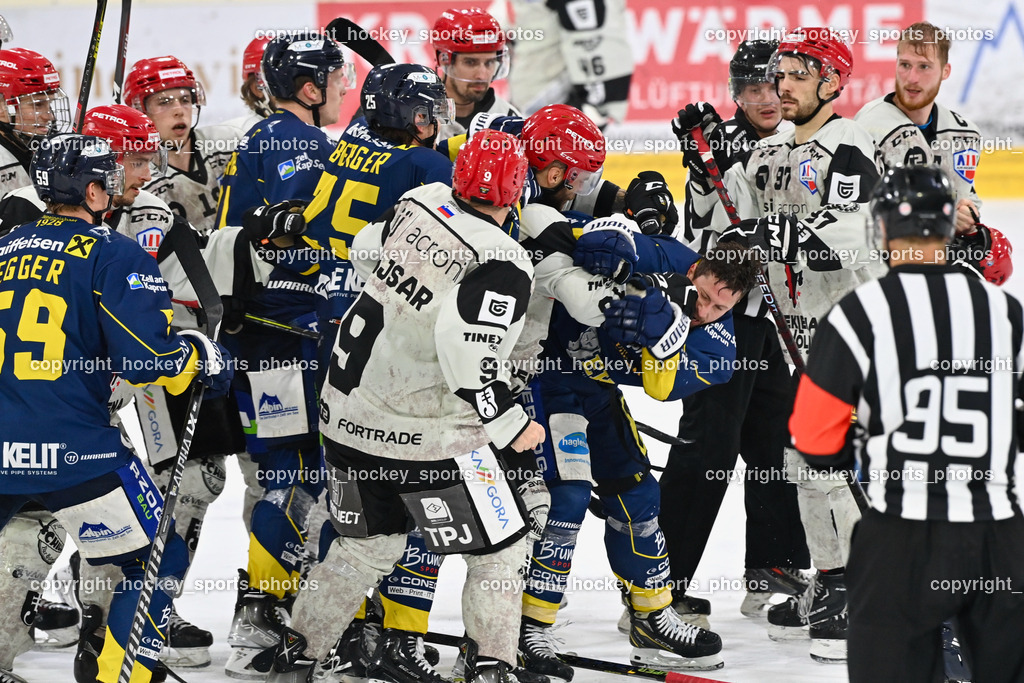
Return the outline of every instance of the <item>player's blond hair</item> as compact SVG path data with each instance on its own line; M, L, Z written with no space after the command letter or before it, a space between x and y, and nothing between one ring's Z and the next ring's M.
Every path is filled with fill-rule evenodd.
M945 66L948 61L950 46L950 41L943 31L929 22L924 21L913 24L902 31L901 38L897 46L897 53L907 46L912 47L917 55L926 56L929 48L933 47L941 65Z

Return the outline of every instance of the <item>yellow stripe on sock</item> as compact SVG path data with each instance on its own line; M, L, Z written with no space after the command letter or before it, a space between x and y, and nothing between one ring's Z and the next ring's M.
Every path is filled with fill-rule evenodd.
M117 683L126 650L115 640L108 626L106 632L103 649L98 658L98 669L97 682L102 683ZM152 671L138 661L135 662L130 679L130 683L150 683L152 676Z
M556 619L560 604L542 600L534 596L524 593L523 596L523 616L532 618L542 623L549 624L554 624Z
M396 602L381 594L381 602L384 609L384 616L383 627L418 633L427 633L429 612Z

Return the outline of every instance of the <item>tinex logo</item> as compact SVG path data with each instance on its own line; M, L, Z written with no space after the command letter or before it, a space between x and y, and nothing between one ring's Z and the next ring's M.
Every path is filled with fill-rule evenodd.
M3 469L12 469L52 470L57 468L57 450L65 447L64 443L49 443L3 442Z

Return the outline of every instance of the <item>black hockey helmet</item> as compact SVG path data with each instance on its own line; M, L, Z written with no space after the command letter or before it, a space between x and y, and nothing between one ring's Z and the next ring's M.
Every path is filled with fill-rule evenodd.
M354 87L354 64L345 62L340 46L333 40L318 33L301 31L278 36L267 44L263 54L261 66L264 80L272 96L279 99L297 101L295 85L295 79L306 76L322 91L327 88L329 74L338 69L346 69L346 87Z
M43 201L72 205L84 205L86 201L86 189L93 182L99 183L111 197L124 192L124 169L117 161L118 153L113 150L107 140L94 136L68 133L42 139L31 161L30 172L37 194Z
M779 45L779 41L759 40L750 40L740 43L729 65L729 80L730 94L733 100L737 99L745 86L767 82L774 83L774 76L769 76L767 72L769 62Z
M955 233L955 196L948 178L942 169L934 165L903 166L899 165L886 171L872 192L870 207L876 233L876 244L880 242L883 232L886 240L910 237L942 237L948 241Z
M413 64L388 64L373 68L364 81L361 93L361 107L370 129L390 128L405 130L417 137L416 125L428 125L435 122L442 124L449 123L454 117L454 105L448 96L444 85L433 70L425 66Z

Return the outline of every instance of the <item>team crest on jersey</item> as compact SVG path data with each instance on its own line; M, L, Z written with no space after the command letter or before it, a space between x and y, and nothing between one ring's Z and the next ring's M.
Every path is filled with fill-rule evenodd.
M817 171L812 165L812 160L808 159L803 161L799 164L799 181L810 191L812 195L816 194L818 190L816 183L817 177Z
M295 175L296 170L294 162L290 159L279 164L277 168L279 175L283 181Z
M156 257L161 243L163 239L164 234L162 230L156 227L140 231L136 236L138 243L151 255Z
M96 241L96 238L79 235L73 235L64 251L64 253L82 258L88 258L92 248Z
M972 148L961 151L954 154L953 167L956 173L967 182L973 182L977 165L979 160L979 155L978 151Z

